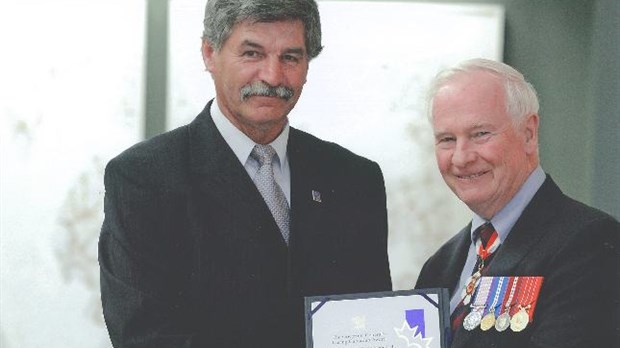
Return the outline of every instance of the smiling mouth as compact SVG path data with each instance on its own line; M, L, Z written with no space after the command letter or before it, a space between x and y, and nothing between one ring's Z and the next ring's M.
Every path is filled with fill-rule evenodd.
M487 171L482 171L484 172L473 173L475 174L463 175L455 175L458 179L465 180L470 180L478 178L487 173L489 172Z

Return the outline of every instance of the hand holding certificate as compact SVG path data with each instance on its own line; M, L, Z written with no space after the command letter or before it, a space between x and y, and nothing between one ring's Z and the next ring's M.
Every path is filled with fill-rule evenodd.
M447 348L449 324L448 292L444 289L426 289L388 292L310 297L306 298L306 335L308 348L397 348L401 347L432 348Z

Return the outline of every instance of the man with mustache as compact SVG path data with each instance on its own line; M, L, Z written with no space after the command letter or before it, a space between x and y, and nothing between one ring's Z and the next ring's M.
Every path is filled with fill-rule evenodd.
M202 52L205 65L215 83L216 95L196 118L187 125L135 145L110 161L105 170L105 216L99 243L103 312L114 347L304 347L304 296L392 290L387 253L386 196L380 166L333 143L326 142L289 126L287 116L301 95L310 62L322 50L319 14L315 0L209 0L206 6Z
M619 250L620 224L611 216L567 197L540 165L538 151L539 105L535 90L518 71L503 63L475 58L445 70L438 75L431 86L429 115L435 136L435 153L439 169L447 185L473 212L472 221L444 245L424 264L415 288L448 288L451 296L452 348L517 348L618 347L619 279L620 254Z

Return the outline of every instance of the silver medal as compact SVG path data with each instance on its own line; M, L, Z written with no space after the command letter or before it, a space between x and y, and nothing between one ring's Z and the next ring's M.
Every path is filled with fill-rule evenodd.
M482 314L481 311L476 310L471 312L464 318L463 322L463 326L466 330L471 331L475 329L480 323L482 318Z
M504 312L497 318L495 324L495 328L498 332L502 332L506 330L510 325L510 316L508 312Z

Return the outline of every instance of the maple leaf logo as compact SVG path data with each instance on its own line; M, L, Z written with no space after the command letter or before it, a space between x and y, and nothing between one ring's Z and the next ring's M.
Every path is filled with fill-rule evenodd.
M406 341L407 347L420 348L430 348L430 344L432 340L432 337L424 338L420 332L418 332L418 326L411 328L405 320L402 326L400 329L395 327L394 329L398 337Z

